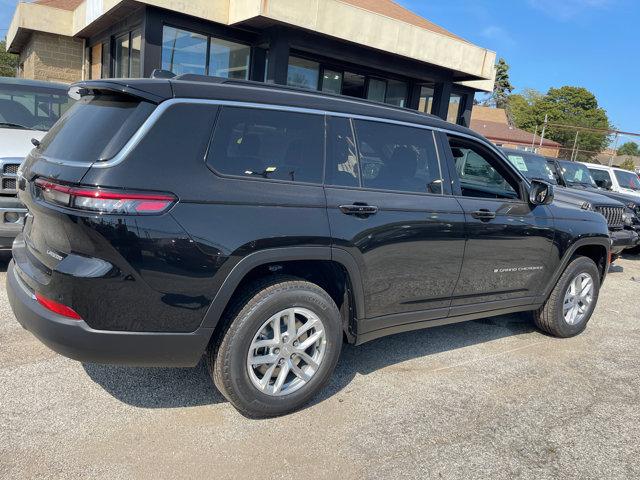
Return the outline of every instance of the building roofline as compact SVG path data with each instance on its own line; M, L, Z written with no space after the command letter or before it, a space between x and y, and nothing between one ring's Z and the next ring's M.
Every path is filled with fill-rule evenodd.
M269 21L314 31L318 33L383 51L457 72L462 77L481 81L472 87L480 90L491 91L495 75L496 53L470 43L440 28L431 30L415 24L372 11L344 0L307 0L293 3L289 0L193 0L187 2L177 2L173 0L103 0L101 7L89 6L87 0L83 0L75 9L69 10L36 3L18 3L7 36L7 51L18 53L32 31L40 31L68 36L87 36L98 20L122 5L148 5L175 11L217 23L233 26L259 21Z

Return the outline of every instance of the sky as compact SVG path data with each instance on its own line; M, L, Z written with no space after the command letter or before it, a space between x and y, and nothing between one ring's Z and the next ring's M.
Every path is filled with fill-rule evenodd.
M640 0L396 0L397 2L471 42L494 51L509 63L512 83L518 90L532 88L545 92L551 87L560 87L565 85L585 87L594 93L615 127L624 131L640 132L640 95L637 89L640 78ZM0 39L6 34L17 0L0 0ZM622 137L623 142L631 139Z
M15 7L19 0L0 0L0 39L3 39L6 35L8 26L9 26Z
M573 86L585 87L595 94L601 106L606 110L613 125L623 131L640 132L640 93L637 89L640 77L640 0L396 0L397 2L472 43L494 51L510 65L511 82L519 91L529 87L546 93L550 87ZM621 143L634 139L622 137Z

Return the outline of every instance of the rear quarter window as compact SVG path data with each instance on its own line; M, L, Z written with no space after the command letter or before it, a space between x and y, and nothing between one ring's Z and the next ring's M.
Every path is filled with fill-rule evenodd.
M154 110L156 105L129 97L105 95L83 97L73 105L53 127L43 139L40 146L40 151L45 157L62 160L69 162L92 162L108 160L118 153Z
M321 183L323 175L324 153L324 116L292 112L233 107L225 107L221 111L215 130L207 161L208 165L220 174L260 179L270 179L309 183Z

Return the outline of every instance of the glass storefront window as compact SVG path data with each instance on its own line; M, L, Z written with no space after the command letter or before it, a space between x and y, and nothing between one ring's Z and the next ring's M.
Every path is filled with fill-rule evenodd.
M372 78L370 78L368 85L367 99L380 102L384 102L386 98L387 90L387 82L383 80Z
M407 97L407 84L403 82L393 80L389 80L387 83L386 103L397 106L402 107L406 107Z
M177 75L188 73L206 75L207 49L207 42L208 40L206 36L172 27L165 26L163 30L162 51L162 69L172 72Z
M318 62L308 60L296 57L290 57L289 59L287 83L290 86L314 90L318 90L319 74L320 66Z
M342 90L342 73L336 71L325 69L323 73L322 84L322 91L329 93L340 94Z
M457 123L458 118L460 110L461 100L461 95L452 93L450 97L448 110L447 121L451 123Z
M103 43L102 45L101 58L102 56L101 65L101 78L109 78L111 74L110 70L109 57L109 43Z
M359 98L365 98L365 76L349 72L345 72L343 78L343 83L342 94L348 96Z
M113 70L114 78L135 78L141 76L141 65L140 61L141 41L141 33L138 29L115 38L114 43L113 57L114 61Z
M186 74L194 74L207 75L237 79L248 79L251 53L251 46L203 35L169 26L165 26L163 30L162 59L162 69L170 71L177 75ZM209 57L207 60L207 47L209 43Z
M131 38L130 45L131 43L130 58L130 68L129 77L135 78L142 76L141 67L140 57L141 47L141 34L138 30L131 33Z
M435 86L424 86L424 84L421 88L419 106L419 111L426 113L432 113L433 104L435 92Z
M249 66L251 49L249 46L215 38L211 38L209 65L209 75L228 78L239 79L248 79L249 75Z
M114 44L114 77L118 78L129 77L129 46L130 44L129 33L116 38Z

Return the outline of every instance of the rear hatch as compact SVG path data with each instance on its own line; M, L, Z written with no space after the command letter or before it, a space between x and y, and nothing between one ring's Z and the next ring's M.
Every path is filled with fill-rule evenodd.
M34 197L37 190L34 183L37 179L49 179L63 185L76 185L80 183L93 164L117 161L117 156L156 108L158 99L153 95L129 88L125 85L87 82L74 87L81 97L50 130L36 149L29 154L19 172L18 195L30 211L25 221L23 251L14 252L17 263L23 254L29 257L31 266L45 273L59 263L60 259L73 252L81 251L88 256L96 252L88 252L96 246L87 238L82 238L89 230L74 227L74 220L63 212L37 201Z

